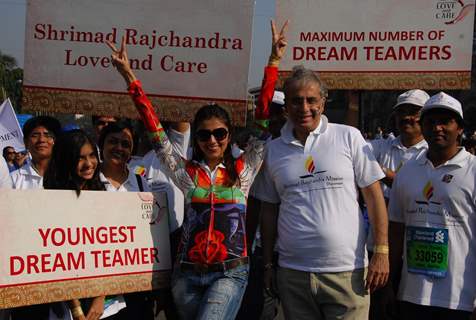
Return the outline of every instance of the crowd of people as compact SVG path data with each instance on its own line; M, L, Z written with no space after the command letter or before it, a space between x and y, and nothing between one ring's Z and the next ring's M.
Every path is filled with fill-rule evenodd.
M286 51L286 23L279 31L272 21L272 48L255 111L256 132L246 141L234 145L234 131L227 111L214 103L198 110L191 125L183 122L165 124L161 122L130 66L124 39L119 49L110 43L113 64L124 80L141 118L149 143L127 121L108 117L93 117L97 137L90 137L83 129L63 130L56 119L45 116L33 117L23 126L24 142L30 156L24 164L12 148L5 148L0 185L17 189L73 189L80 197L81 191L98 190L114 192L166 191L170 210L170 234L174 264L170 289L77 300L3 310L2 319L98 319L104 314L107 319L153 319L156 310L164 310L168 319L275 319L282 309L285 319L476 319L476 158L461 145L464 123L461 102L443 92L431 96L419 89L409 90L398 97L393 111L398 137L366 141L357 128L329 122L324 114L327 96L325 85L315 73L302 67L295 67L280 91L276 90L279 64Z

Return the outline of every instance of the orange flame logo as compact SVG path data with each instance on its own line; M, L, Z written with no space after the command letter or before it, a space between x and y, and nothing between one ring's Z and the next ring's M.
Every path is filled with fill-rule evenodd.
M313 160L312 156L310 156L306 159L305 163L305 167L306 169L309 173L313 173L315 169L314 161Z
M428 181L428 182L425 186L423 190L423 196L428 200L430 200L432 198L434 189L432 185L431 181Z

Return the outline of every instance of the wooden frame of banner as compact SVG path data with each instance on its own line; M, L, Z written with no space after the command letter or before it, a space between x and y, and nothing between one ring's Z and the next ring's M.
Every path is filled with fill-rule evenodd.
M64 301L79 298L95 297L103 295L109 295L141 291L147 291L160 288L168 287L170 284L170 279L171 271L158 271L152 272L135 274L117 275L106 277L99 277L83 279L58 281L30 284L12 286L0 288L0 309L9 308L60 301Z
M22 108L22 112L39 112L72 114L103 115L128 118L134 119L139 117L132 100L127 93L114 93L67 89L23 86ZM239 100L229 100L223 99L164 96L148 95L157 112L160 116L161 120L168 121L192 121L197 110L201 107L211 103L215 103L225 108L229 113L234 125L244 126L246 121L246 116L247 102Z
M318 72L316 71L329 89L346 90L404 90L417 88L427 90L432 90L445 89L450 90L467 89L471 88L471 71L451 72L357 72ZM280 71L280 76L285 79L290 73L290 71Z

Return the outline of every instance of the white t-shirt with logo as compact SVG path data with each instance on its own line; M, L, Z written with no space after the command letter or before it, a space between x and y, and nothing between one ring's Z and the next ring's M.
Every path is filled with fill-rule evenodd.
M256 196L261 200L273 203L280 203L278 222L278 236L279 266L309 272L343 272L365 267L367 263L365 246L366 236L364 221L358 202L358 187L363 188L383 178L384 174L360 132L355 128L343 125L328 123L327 118L322 116L319 126L309 135L304 146L294 137L292 123L288 121L281 131L282 136L268 143L264 172L268 188Z
M427 141L423 140L408 148L403 145L401 141L401 136L393 138L373 140L369 142L375 157L379 164L383 167L391 170L397 173L402 166L409 160L415 158L428 149ZM382 187L385 197L388 198L390 189L389 187L382 183Z
M405 223L404 258L399 293L399 299L416 304L471 311L475 308L476 286L476 158L462 148L455 157L435 169L424 153L416 159L409 161L398 173L393 183L389 206L390 221ZM412 261L423 261L432 262L447 264L446 268L437 268L427 265L423 268L412 269ZM447 251L447 260L439 251L433 252L421 247L427 243ZM411 259L407 256L407 247L410 251ZM414 248L423 250L412 250Z

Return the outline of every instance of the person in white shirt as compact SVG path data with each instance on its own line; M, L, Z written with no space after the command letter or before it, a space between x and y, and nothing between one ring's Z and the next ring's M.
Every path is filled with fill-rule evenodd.
M413 89L403 93L397 97L397 102L392 110L395 117L395 124L399 132L399 137L392 139L384 139L372 140L370 144L375 157L384 171L385 175L383 182L384 197L388 200L389 192L395 175L405 162L426 150L428 146L422 135L421 128L419 122L419 113L429 96L424 90Z
M125 120L118 120L110 123L102 128L98 140L98 144L102 161L100 167L99 179L104 185L107 191L114 192L146 192L150 191L145 181L142 176L134 173L134 171L129 169L128 165L132 152L134 144L134 131L129 121ZM105 304L105 312L112 314L114 319L127 319L133 317L140 319L153 319L153 303L149 298L149 292L141 292L122 295L111 296L107 297Z
M142 172L136 170L142 164L136 160L133 170L128 164L131 158L132 151L134 147L134 130L128 121L117 121L108 125L102 129L98 142L103 162L101 164L100 180L104 183L107 191L120 192L146 192L153 191L167 193L167 184L162 190L156 189L151 189L144 177L147 173L152 174L149 170ZM154 319L153 304L153 297L158 295L159 299L166 299L172 303L172 299L171 294L167 297L167 290L159 290L151 293L149 292L133 293L124 295L127 307L122 313L130 318L145 319ZM186 131L190 128L188 124L177 124L173 127ZM171 315L174 311L172 305L165 311ZM169 217L173 208L170 208L171 203L166 203L169 208ZM171 224L176 228L170 231L177 229L178 223L174 222ZM121 302L123 296L117 296L115 299ZM174 131L175 136L181 136L182 133ZM179 148L182 154L184 148ZM172 202L172 206L179 205ZM171 220L175 220L172 215ZM175 137L180 141L179 137Z
M421 109L430 96L426 92L418 89L414 89L405 92L398 96L397 101L393 109L393 114L399 133L398 138L379 139L370 141L370 145L377 160L385 173L385 177L382 181L382 186L386 202L388 202L389 192L395 175L406 162L427 150L428 146L422 135L421 128L419 122L419 114ZM390 284L371 294L370 317L371 320L378 320L393 319L396 307L389 302L388 295L392 294ZM367 246L370 257L373 253L373 246L374 244L372 230L370 227L367 242Z
M14 189L37 189L43 187L43 176L48 166L51 156L54 143L56 138L61 131L61 124L57 119L47 116L39 116L30 119L24 124L23 129L24 143L31 156L31 161L29 161L23 166L17 170L11 173L11 177Z
M277 278L279 292L286 319L316 319L316 313L327 319L367 319L369 304L368 290L373 291L386 283L388 276L387 213L379 181L384 175L369 147L358 130L352 127L329 123L323 113L327 92L320 78L311 71L297 66L284 84L285 104L289 119L281 131L281 137L268 143L264 172L268 187L266 192L256 195L262 202L262 241L264 248L265 284L269 291L272 286L272 259L276 233L278 237L279 264ZM358 202L358 188L362 191L367 204L376 240L376 251L367 269L367 257L365 247L366 236L363 217Z
M23 129L24 143L31 156L31 160L10 175L13 188L21 190L32 189L43 189L43 177L48 167L52 154L52 152L56 137L61 133L61 124L57 119L47 116L38 116L30 119L24 124ZM21 320L30 319L50 319L55 318L51 311L50 304L32 306L16 308L11 310L11 316L12 320L21 319ZM63 313L66 319L71 319L70 315L67 311L66 307L63 303L62 310L58 313Z
M464 126L462 107L459 101L441 91L429 99L424 106L421 113L422 132L429 146L428 150L415 159L408 161L397 174L393 183L389 201L392 278L401 272L401 280L398 290L398 298L401 302L400 310L402 319L449 319L454 320L476 318L476 240L476 158L459 145Z
M164 165L157 156L153 149L146 153L143 157L133 157L128 165L133 172L144 177L151 192L166 192L169 212L169 229L171 233L175 232L179 233L184 217L184 196L180 189L175 185L170 177L163 171ZM190 140L190 124L187 122L171 122L167 133L173 148L183 159L188 159L187 152ZM177 235L174 234L170 236L173 238ZM148 149L152 149L151 145Z
M102 129L98 142L98 146L103 160L101 164L101 171L100 176L108 191L149 191L142 177L138 174L138 179L132 170L129 170L128 163L131 157L134 139L132 126L126 121L118 121L110 124Z
M79 197L82 190L94 190L96 191L105 190L104 185L100 182L98 169L99 159L97 151L94 141L83 131L78 129L74 129L62 133L57 139L46 171L44 175L43 184L44 189L63 190L74 190ZM65 312L64 316L80 320L87 319L96 320L103 316L105 296L100 296L88 299L74 299L68 302L71 311Z
M0 158L0 189L3 188L12 188L12 182L9 174L9 170L6 161L2 158Z
M6 163L7 163L8 169L11 172L18 169L18 168L15 162L16 154L15 149L11 146L7 146L3 148L3 157Z

